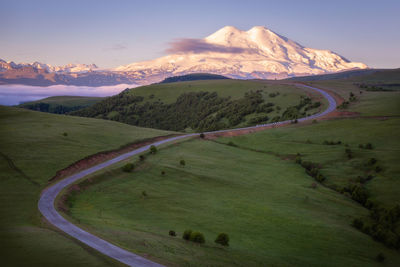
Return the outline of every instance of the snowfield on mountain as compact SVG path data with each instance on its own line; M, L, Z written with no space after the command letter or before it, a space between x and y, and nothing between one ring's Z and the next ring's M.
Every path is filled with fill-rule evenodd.
M231 26L227 26L203 39L184 39L176 40L167 51L173 54L153 60L135 63L115 68L116 71L137 73L138 77L143 76L155 80L159 80L161 76L181 75L196 72L203 72L223 75L233 78L256 78L265 79L278 78L335 72L351 69L364 69L368 66L362 63L351 62L343 57L331 51L307 48L262 26L256 26L247 31L243 31Z

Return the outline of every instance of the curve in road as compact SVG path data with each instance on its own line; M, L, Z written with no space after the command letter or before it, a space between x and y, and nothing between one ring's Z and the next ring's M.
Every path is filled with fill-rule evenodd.
M132 151L90 168L68 177L53 185L46 189L42 194L38 203L38 207L42 215L53 225L74 238L104 254L129 266L163 266L112 244L90 233L83 230L62 217L55 208L55 200L57 196L63 189L86 176L104 168L128 158L132 156L143 152L149 149L151 145L157 146L180 139L200 135L198 133L194 133L170 138L153 143ZM298 84L298 85L318 92L326 98L329 104L327 109L320 113L299 119L297 121L304 121L319 118L335 110L336 108L336 103L333 97L323 90L309 86ZM290 123L290 120L248 127L208 132L204 134L219 133L251 129L275 125L277 126Z

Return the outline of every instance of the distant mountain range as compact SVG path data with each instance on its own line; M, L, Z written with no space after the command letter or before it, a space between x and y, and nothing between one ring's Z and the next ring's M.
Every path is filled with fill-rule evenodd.
M53 66L38 62L17 64L13 62L0 60L0 84L22 84L46 86L58 84L75 85L98 86L122 84L147 84L161 81L165 78L193 73L208 73L222 75L232 78L245 79L281 79L291 77L331 73L354 69L364 69L368 68L365 64L352 62L331 51L307 48L264 27L256 26L247 31L243 31L231 26L227 26L203 39L182 39L174 41L168 51L169 55L153 60L129 64L112 69L100 69L94 64L70 64L63 66Z

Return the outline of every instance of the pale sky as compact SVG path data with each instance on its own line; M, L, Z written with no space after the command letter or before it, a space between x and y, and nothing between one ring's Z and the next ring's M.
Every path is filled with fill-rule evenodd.
M204 38L226 25L231 25L243 30L247 30L256 25L264 26L307 47L332 50L352 61L362 62L374 68L395 68L400 66L400 1L396 0L364 1L360 0L334 1L309 0L297 1L267 1L233 1L218 0L208 1L160 1L87 0L73 1L40 1L0 0L0 58L17 62L32 62L37 61L54 65L62 65L70 63L94 63L103 68L110 68L138 61L153 59L165 55L169 43L179 38Z

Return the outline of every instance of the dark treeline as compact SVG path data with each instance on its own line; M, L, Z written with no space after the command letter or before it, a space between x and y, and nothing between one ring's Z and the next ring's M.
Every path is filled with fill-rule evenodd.
M74 106L72 107L60 105L55 105L46 103L38 102L40 103L26 104L22 105L23 108L37 111L44 112L59 114L63 114L78 110L87 107L85 106Z
M180 95L174 103L166 104L159 100L152 102L144 102L143 96L135 96L128 92L123 92L120 94L106 99L87 108L70 113L71 115L100 118L113 120L137 126L155 128L167 130L180 131L190 128L199 131L209 131L235 127L242 123L246 122L246 115L255 114L255 117L250 119L247 123L254 124L267 122L269 118L267 114L273 112L275 104L270 102L266 104L262 95L262 91L251 91L246 93L242 98L234 100L218 96L217 92L191 92ZM303 97L298 105L287 108L279 118L274 117L275 121L290 119L296 119L306 115L306 111L320 106L320 102L312 103L311 98Z

